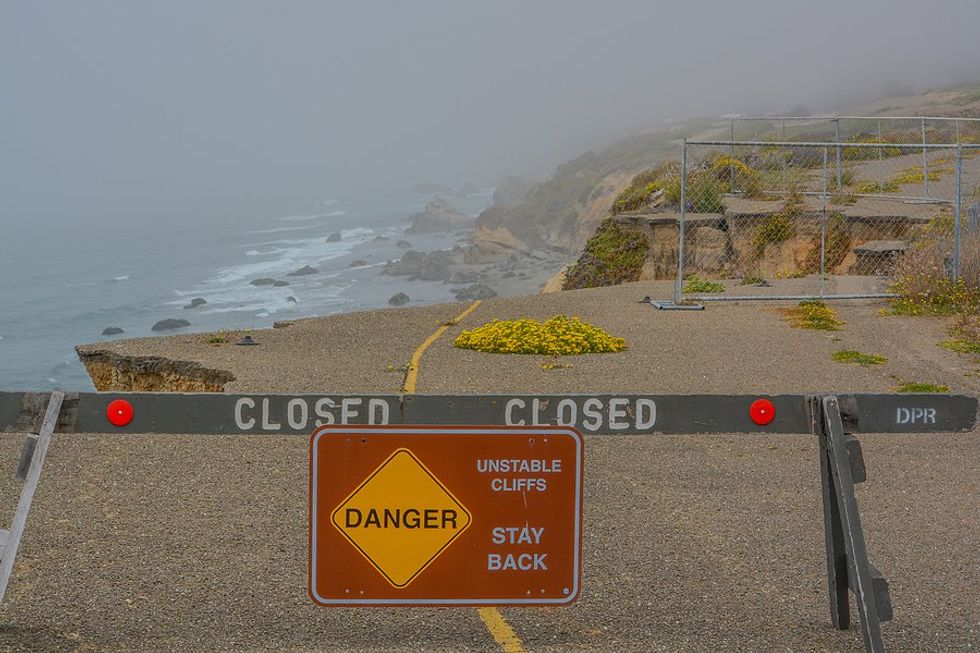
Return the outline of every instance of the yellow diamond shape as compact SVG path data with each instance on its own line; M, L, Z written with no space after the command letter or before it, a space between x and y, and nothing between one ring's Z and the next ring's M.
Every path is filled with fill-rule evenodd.
M402 447L393 453L333 511L331 522L394 587L404 588L443 552L471 523L471 514L411 451Z

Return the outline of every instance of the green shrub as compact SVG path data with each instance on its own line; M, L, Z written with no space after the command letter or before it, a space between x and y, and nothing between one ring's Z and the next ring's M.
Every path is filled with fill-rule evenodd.
M849 161L857 161L875 159L879 157L888 158L902 155L914 151L912 150L903 151L903 149L894 145L889 139L890 137L879 137L875 135L862 134L848 138L848 142L866 144L879 144L883 147L843 147L841 151L842 158Z
M615 223L611 218L606 218L586 244L583 252L576 263L568 268L563 286L564 290L608 286L638 280L650 245L647 240L641 233L626 230Z
M668 161L658 166L643 171L635 176L628 187L621 192L614 201L611 211L613 215L640 209L648 202L651 196L679 175L679 164L675 161Z
M698 213L723 213L725 208L721 198L729 189L727 182L721 181L708 174L702 173L689 174L686 192L686 200L689 212ZM667 203L679 207L681 199L681 178L671 178L664 183L664 198Z
M720 293L726 290L725 286L721 283L700 278L697 274L692 274L687 279L684 288L684 293Z
M835 362L857 364L863 366L867 366L884 364L887 360L884 356L868 354L864 354L855 350L841 350L832 354L832 358Z
M803 196L795 186L789 194L780 210L771 214L766 220L757 226L753 239L753 249L757 257L761 257L764 253L767 245L771 243L781 243L795 236L795 228L793 221L801 215L803 207Z
M948 393L950 390L949 386L943 384L906 382L899 386L895 391L902 393Z
M857 184L855 188L856 193L862 194L895 193L900 191L899 185L893 181L885 181L881 182L873 181L866 181Z
M831 331L837 331L845 324L838 317L835 311L827 306L822 302L814 300L807 300L799 303L798 307L779 309L794 328Z
M710 175L700 174L689 180L689 187L687 191L687 199L691 212L698 213L723 213L725 208L722 202L722 197L729 189L727 184Z
M904 169L897 175L890 180L896 184L923 184L925 177L921 168L912 167ZM951 172L948 168L934 168L929 170L928 175L928 180L934 182L939 180L941 174L947 174Z
M980 316L974 315L960 315L949 330L949 338L939 343L939 346L957 353L980 354Z

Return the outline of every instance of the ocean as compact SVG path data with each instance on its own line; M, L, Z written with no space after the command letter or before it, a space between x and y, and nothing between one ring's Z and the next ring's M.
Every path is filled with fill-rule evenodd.
M407 240L418 251L446 249L464 241L466 236L450 233L405 236L410 215L423 209L430 197L408 193L363 201L330 198L301 210L243 220L202 220L140 234L140 227L103 229L84 238L60 237L55 229L36 239L21 240L8 229L0 241L0 390L94 390L74 351L75 345L106 340L161 335L150 330L157 321L169 318L185 318L191 326L172 333L270 327L274 321L386 307L390 296L402 291L410 296L410 306L454 300L449 284L408 280L380 274L384 264L405 254L396 241ZM461 211L475 216L492 202L492 188L450 202ZM249 283L258 277L288 281L288 287L254 286ZM316 274L292 277L287 274L308 265L318 269ZM100 335L106 327L120 327L125 333L112 337ZM193 309L183 308L198 296L208 303ZM326 242L335 231L342 235L338 242ZM351 267L353 261L363 261L366 265Z

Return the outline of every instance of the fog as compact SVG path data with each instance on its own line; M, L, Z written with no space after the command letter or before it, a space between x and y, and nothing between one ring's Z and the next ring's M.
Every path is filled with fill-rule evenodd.
M563 160L664 119L778 111L803 103L815 111L831 110L874 97L891 84L910 84L918 91L980 77L980 3L973 0L928 3L886 0L858 2L580 2L252 2L229 0L222 2L2 2L0 12L0 226L50 225L229 218L239 211L272 211L338 196L347 197L403 189L418 181L490 183L507 173L545 177Z

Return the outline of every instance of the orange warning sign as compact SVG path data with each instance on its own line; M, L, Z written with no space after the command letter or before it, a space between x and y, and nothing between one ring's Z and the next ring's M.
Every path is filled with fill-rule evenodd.
M325 426L312 435L310 457L310 596L321 605L488 605L569 604L578 597L581 561L582 471L583 442L579 433L567 427Z

